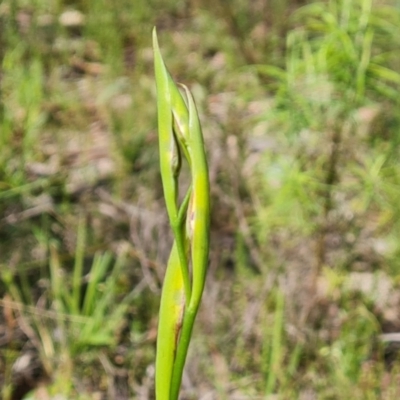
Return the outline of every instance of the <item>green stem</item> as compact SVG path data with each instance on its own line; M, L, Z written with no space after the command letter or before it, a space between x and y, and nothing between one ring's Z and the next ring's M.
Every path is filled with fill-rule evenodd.
M186 219L186 213L188 208L190 196L193 189L190 187L187 192L180 208L177 219L174 223L171 224L174 236L176 243L181 266L184 285L186 304L189 304L191 297L191 283L189 274L189 270L187 253L187 249L186 240L184 232L184 226Z
M191 338L193 328L195 320L197 314L198 306L195 308L189 308L185 311L182 328L180 334L179 342L174 363L171 381L170 394L170 400L177 400L178 398L182 379L183 371Z

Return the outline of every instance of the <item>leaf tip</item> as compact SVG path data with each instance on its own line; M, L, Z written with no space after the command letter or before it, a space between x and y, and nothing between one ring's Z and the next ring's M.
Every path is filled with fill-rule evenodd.
M152 34L153 44L153 49L156 50L156 49L158 50L159 48L157 36L157 30L155 25L153 28Z

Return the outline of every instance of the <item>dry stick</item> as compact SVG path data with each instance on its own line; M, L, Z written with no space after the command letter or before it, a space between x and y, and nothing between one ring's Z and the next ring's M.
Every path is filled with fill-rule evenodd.
M324 198L323 211L323 219L319 228L316 246L316 252L317 264L310 283L310 300L303 310L300 317L301 325L304 325L315 306L318 301L317 294L317 286L318 278L326 260L326 238L329 228L329 214L333 207L333 202L332 198L334 186L338 180L338 174L337 170L340 153L340 148L342 140L342 126L337 122L333 128L331 143L331 150L329 155L328 164L325 176L323 194Z
M342 131L341 126L335 126L333 132L331 143L331 151L329 156L324 185L325 185L324 192L324 199L323 218L322 225L320 229L317 251L317 271L316 275L318 275L322 268L325 262L326 252L326 245L325 240L329 227L329 214L333 206L333 202L332 198L334 186L338 179L338 175L337 168L339 159Z

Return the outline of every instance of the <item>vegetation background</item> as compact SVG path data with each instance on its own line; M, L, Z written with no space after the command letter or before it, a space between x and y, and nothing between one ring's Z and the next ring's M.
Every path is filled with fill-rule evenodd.
M331 0L323 1L267 0L1 0L0 5L0 377L1 399L153 399L155 340L160 289L171 242L159 175L151 30L156 24L164 58L174 78L191 86L201 114L208 154L213 203L211 253L208 279L183 381L181 399L399 399L400 370L396 361L400 327L400 146L400 2L396 0Z

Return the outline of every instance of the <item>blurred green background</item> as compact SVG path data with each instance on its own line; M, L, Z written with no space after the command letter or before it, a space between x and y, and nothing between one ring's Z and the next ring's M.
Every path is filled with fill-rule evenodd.
M184 375L181 399L270 399L399 399L397 351L400 343L400 262L400 2L396 0L251 0L1 0L0 5L0 379L1 399L154 399L154 367L156 327L161 284L172 240L166 215L158 165L155 89L151 43L151 28L156 25L163 56L174 79L190 86L201 114L208 155L212 193L212 236L208 280Z

